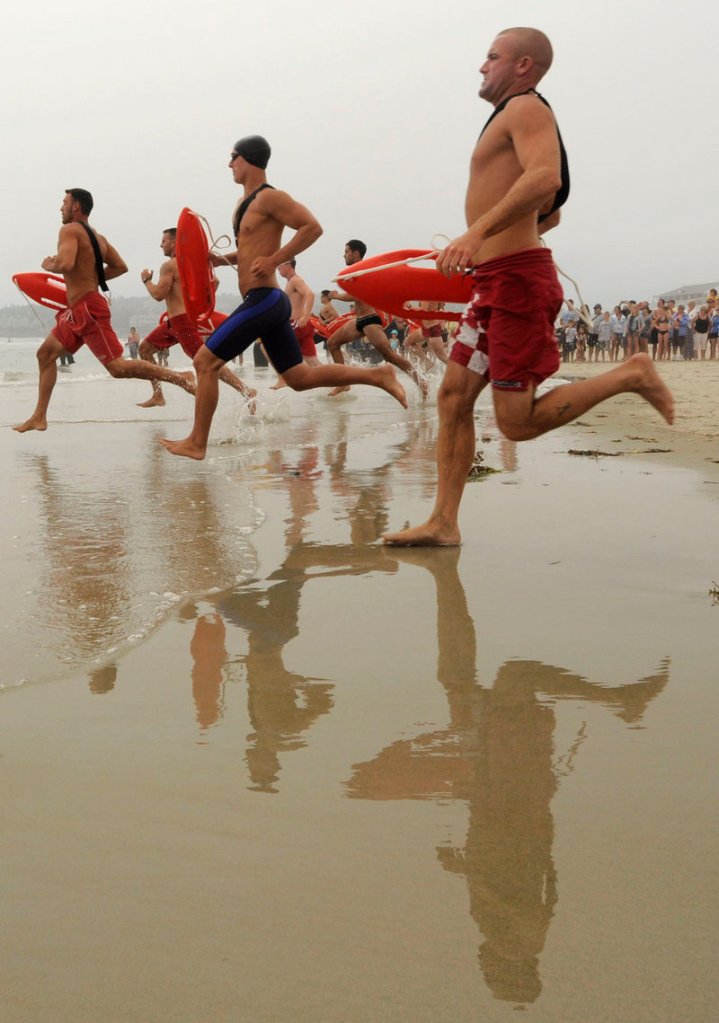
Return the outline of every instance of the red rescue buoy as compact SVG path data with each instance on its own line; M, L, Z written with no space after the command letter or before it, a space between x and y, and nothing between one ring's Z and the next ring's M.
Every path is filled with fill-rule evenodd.
M28 272L13 275L12 280L27 297L40 304L55 310L63 310L68 307L66 286L63 277L45 272Z
M179 215L177 227L175 256L177 260L179 280L187 314L192 319L196 321L202 317L207 317L214 310L215 294L213 270L209 260L209 247L206 233L199 216L186 206Z
M420 301L438 301L466 305L470 300L474 284L472 276L460 274L447 278L434 267L422 267L405 262L410 259L416 260L422 256L434 262L433 250L411 249L386 253L370 257L343 269L337 276L337 281L341 288L358 300L402 318L427 319L438 319L437 310L427 310L416 304ZM443 320L459 321L462 311L442 310L441 316ZM368 274L360 272L377 268ZM388 266L384 264L401 264Z

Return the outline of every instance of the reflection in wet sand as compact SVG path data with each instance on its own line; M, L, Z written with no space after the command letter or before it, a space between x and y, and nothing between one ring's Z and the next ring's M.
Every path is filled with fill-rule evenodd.
M355 548L344 545L300 544L290 550L284 563L261 586L256 584L244 587L218 600L217 606L225 621L245 631L247 635L247 653L235 659L245 670L248 695L248 709L253 731L249 736L246 758L253 787L264 792L276 792L280 771L280 754L304 747L304 735L318 718L331 710L333 684L325 680L307 677L286 669L283 659L285 646L299 634L299 619L302 590L306 583L328 578L362 575L372 571L396 571L396 567L379 548Z
M225 641L226 632L224 620L219 614L197 615L190 650L193 663L192 674L192 692L196 710L196 720L201 732L208 730L220 720L224 712L224 669L228 656Z
M663 663L657 673L634 683L607 688L563 669L533 661L511 660L502 665L491 689L481 688L476 679L476 638L457 568L459 549L431 551L397 549L392 552L399 561L425 567L434 577L437 595L438 679L447 694L450 722L447 728L393 743L368 762L356 765L346 788L350 797L376 800L429 798L465 800L469 805L468 831L463 847L441 846L436 855L445 870L464 876L469 890L470 912L483 937L478 958L485 981L497 999L527 1004L536 1001L542 990L539 961L558 897L558 880L552 854L554 828L550 805L561 778L570 772L574 757L587 732L585 724L567 754L555 762L555 712L551 698L574 699L603 705L634 726L668 681L668 663Z
M45 454L27 458L35 470L40 512L46 522L42 535L44 577L40 586L40 603L44 610L46 627L59 636L59 656L70 663L79 655L81 659L96 658L126 637L129 596L127 535L128 531L128 507L114 491L83 490L77 476L62 478ZM91 690L96 693L108 692L115 685L112 667L98 669L91 681Z
M272 486L286 491L289 512L283 526L287 554L281 566L260 582L255 579L213 600L222 621L246 633L247 652L230 660L227 673L240 666L247 686L248 715L253 730L248 737L246 760L253 789L270 793L278 791L281 754L304 747L306 734L317 720L333 708L333 682L305 676L285 668L284 649L299 633L302 589L309 581L397 571L397 565L382 548L367 546L367 539L376 540L386 521L386 502L381 481L375 485L341 489L348 502L347 517L352 544L308 544L309 520L320 505L315 486L326 470L336 480L347 451L342 443L326 451L323 460L318 445L311 443L316 434L316 424L310 423L295 440L303 442L296 459L291 461L283 450L272 450L264 467ZM222 660L224 644L217 624L213 631L215 646L197 644L193 649L194 677L205 679L202 690L195 692L198 722L214 723L222 711L212 708L212 694L220 693L220 684L206 681L220 676L221 670L210 670L204 659L218 666ZM363 546L355 546L360 535Z

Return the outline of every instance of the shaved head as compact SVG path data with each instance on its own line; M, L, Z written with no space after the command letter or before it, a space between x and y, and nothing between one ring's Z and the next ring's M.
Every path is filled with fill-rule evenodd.
M515 49L515 58L519 59L526 56L530 58L535 66L535 70L537 74L537 81L543 77L551 66L553 58L553 52L551 44L547 36L542 32L536 29L524 27L514 27L502 31L499 35L511 41Z

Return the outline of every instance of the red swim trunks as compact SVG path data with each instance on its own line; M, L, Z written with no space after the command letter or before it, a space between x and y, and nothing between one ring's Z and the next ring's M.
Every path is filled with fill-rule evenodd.
M303 327L299 327L293 319L292 326L300 348L303 357L316 357L317 353L314 338L314 328L309 320Z
M422 335L424 339L437 338L442 338L442 330L439 322L429 326L422 325L421 329Z
M167 349L174 345L179 343L187 356L193 360L203 343L196 325L186 313L174 317L162 320L159 325L143 339L157 349Z
M533 385L537 385L555 373L560 366L559 349L554 330L554 324L563 300L563 293L557 277L550 250L541 248L518 251L481 264L472 271L477 286L460 322L449 359L485 376L495 388L522 391Z
M98 292L88 292L67 309L57 313L55 327L53 332L65 349L72 354L76 353L85 344L103 366L123 355L123 347L111 325L109 304Z

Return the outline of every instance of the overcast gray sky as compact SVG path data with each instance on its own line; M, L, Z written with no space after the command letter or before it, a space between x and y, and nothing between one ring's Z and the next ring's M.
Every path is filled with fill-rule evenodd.
M268 179L309 206L324 226L324 236L299 261L300 272L318 292L341 267L345 240L362 237L372 252L430 245L434 233L460 234L470 151L491 108L477 97L480 66L490 42L501 28L525 24L545 30L555 47L555 63L541 87L556 113L569 155L573 190L560 227L549 236L557 263L577 280L587 302L648 297L679 285L718 279L715 193L717 150L714 101L719 80L719 7L697 0L665 6L646 0L508 0L494 5L473 0L308 0L304 2L224 0L126 0L105 6L81 0L17 4L5 22L0 66L5 144L0 305L22 300L9 279L14 272L40 269L41 258L56 251L60 204L65 187L87 187L96 198L92 222L120 250L131 271L112 285L115 295L140 295L139 270L160 265L160 234L187 204L207 217L216 236L227 231L238 192L227 165L231 144L244 134L263 133L274 148ZM236 287L230 269L222 272L222 291Z

